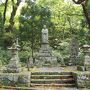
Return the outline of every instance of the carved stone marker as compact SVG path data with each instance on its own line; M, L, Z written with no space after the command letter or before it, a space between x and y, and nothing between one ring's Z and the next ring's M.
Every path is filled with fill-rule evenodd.
M78 55L79 49L79 45L77 39L74 37L73 37L70 43L70 58L69 65L76 65L77 63Z
M7 67L7 72L14 73L20 72L21 70L21 66L19 61L18 50L19 50L18 39L17 39L16 43L13 43L12 47L7 49L11 50L12 54L12 58L11 58L9 63Z
M85 54L84 58L84 62L85 70L88 71L89 70L90 72L90 45L83 45L84 53Z

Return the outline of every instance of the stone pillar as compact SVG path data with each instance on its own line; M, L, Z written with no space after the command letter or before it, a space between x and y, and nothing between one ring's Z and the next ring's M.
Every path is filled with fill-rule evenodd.
M71 41L70 44L70 58L69 65L76 65L77 63L78 56L79 48L79 44L76 38L74 37L76 36L74 36Z
M12 58L10 60L9 64L8 64L6 72L15 73L17 73L21 71L21 65L19 61L18 50L19 50L18 39L17 39L16 43L13 43L12 47L11 47L7 49L11 50L12 54Z
M84 66L86 71L89 71L90 69L90 45L83 45L84 55L85 55L84 58Z

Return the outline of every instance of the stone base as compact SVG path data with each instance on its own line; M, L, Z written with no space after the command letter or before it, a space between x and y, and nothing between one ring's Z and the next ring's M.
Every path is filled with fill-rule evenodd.
M8 67L5 72L12 73L18 73L22 71L22 69L20 68L16 68L10 67L12 68Z
M28 86L30 87L30 79L31 73L29 72L24 72L26 73L23 72L21 73L0 73L0 82L1 82L3 86L11 86L18 85L22 85L25 86L23 85Z
M53 56L54 57L38 57L38 60L36 60L36 64L35 62L36 66L56 66L57 64L57 58Z
M8 65L3 68L3 72L6 73L18 73L22 71L22 69L20 65L15 66L8 64L10 65Z
M76 84L78 88L90 88L90 72L77 72L73 73L73 74ZM90 89L85 89L88 90Z
M19 63L19 59L15 57L13 57L10 61L6 68L6 72L12 73L16 73L21 72L21 64Z
M55 57L52 53L52 51L51 46L50 48L48 44L42 44L39 52L37 55L35 64L37 65L35 66L49 66L47 65L51 66L55 66L57 63L57 57Z

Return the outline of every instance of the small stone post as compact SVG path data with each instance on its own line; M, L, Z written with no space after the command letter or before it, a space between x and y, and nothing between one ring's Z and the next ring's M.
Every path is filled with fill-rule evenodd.
M85 71L89 71L90 69L90 45L83 45L84 55L85 53L84 59L84 63Z
M78 40L74 37L76 36L74 36L71 41L70 44L70 58L69 65L77 65L78 54L79 50L79 45Z

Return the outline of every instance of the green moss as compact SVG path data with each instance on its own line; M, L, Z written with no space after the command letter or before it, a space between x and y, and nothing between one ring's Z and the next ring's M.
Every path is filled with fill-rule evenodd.
M82 72L80 71L76 71L78 72L74 72L73 75L76 81L76 85L79 87L90 88L90 71L86 71Z

